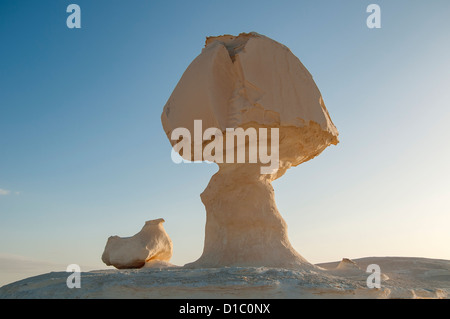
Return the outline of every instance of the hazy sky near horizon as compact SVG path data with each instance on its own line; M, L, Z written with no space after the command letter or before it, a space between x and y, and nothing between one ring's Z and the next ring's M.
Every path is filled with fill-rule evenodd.
M340 144L328 148L319 157L290 170L274 184L277 206L288 225L290 242L300 254L313 263L369 256L409 256L450 259L450 34L450 1L248 1L85 1L19 1L3 0L0 6L0 254L11 254L58 264L77 264L104 267L100 258L109 235L130 236L139 231L146 220L164 217L166 229L175 244L172 263L180 265L198 259L203 249L205 211L199 197L217 168L208 164L173 164L170 155L170 145L159 118L163 107L187 66L201 52L206 36L256 31L288 46L313 75L340 136ZM382 29L368 29L366 8L372 2L381 6ZM81 6L81 29L68 29L66 8L71 2Z

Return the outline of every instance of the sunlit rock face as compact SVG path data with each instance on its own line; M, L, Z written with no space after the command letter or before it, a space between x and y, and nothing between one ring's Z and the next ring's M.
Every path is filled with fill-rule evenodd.
M321 95L310 73L287 47L265 36L255 33L243 33L238 36L226 35L206 38L205 47L188 67L164 107L161 118L163 127L172 145L176 146L179 141L172 139L172 133L179 127L187 128L194 138L194 120L202 120L201 137L206 129L215 127L224 134L223 147L224 155L231 151L237 152L243 148L248 159L249 140L242 144L228 145L225 132L229 129L244 128L278 130L278 136L266 135L263 141L260 134L257 140L271 145L275 138L278 143L276 148L270 145L271 151L276 152L279 160L276 169L266 173L262 168L266 166L262 161L239 163L212 161L218 163L219 169L201 196L207 212L204 252L196 262L187 265L193 267L248 266L272 266L295 267L310 264L292 248L287 237L287 226L276 207L271 182L281 176L292 166L296 166L317 156L329 145L338 143L338 131L332 122ZM218 141L206 140L199 141L192 138L190 151L176 149L182 157L188 160L197 160L195 149L203 149Z
M147 221L140 232L131 237L122 238L118 236L113 236L109 237L102 256L102 260L106 265L115 267L121 269L142 268L146 263L151 264L155 262L168 262L172 256L173 249L173 245L171 240L163 227L164 219L159 219Z

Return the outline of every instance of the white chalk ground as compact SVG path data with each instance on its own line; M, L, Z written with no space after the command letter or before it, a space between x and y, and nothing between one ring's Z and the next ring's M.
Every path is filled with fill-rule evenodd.
M369 257L341 263L337 262L321 264L314 270L294 270L270 268L231 267L212 269L201 269L167 268L163 265L156 268L143 268L139 270L100 270L81 273L81 289L70 289L65 285L69 272L53 272L29 278L0 287L0 298L209 298L379 298L450 298L450 260L398 257ZM381 289L369 289L366 284L368 274L365 271L368 264L379 264L382 274Z
M65 271L68 265L69 264L64 264L44 261L16 255L8 254L0 254L0 287L4 286L4 285L30 277L35 276L53 271ZM81 264L80 266L82 270L90 271L91 270L99 269L101 267Z

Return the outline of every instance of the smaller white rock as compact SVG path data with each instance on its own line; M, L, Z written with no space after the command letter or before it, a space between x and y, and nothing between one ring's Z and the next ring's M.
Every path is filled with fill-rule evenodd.
M172 256L173 252L173 245L171 240L163 227L164 219L160 218L153 220L147 221L139 233L131 237L122 238L118 236L113 236L109 237L102 256L102 260L106 265L115 267L121 269L140 268L144 266L146 262L155 261L159 261L168 262Z
M347 258L343 258L336 268L336 270L355 272L355 271L360 272L362 269L352 260Z

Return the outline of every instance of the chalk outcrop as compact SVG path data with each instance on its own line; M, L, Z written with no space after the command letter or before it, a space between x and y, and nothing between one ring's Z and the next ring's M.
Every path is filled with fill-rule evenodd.
M113 236L109 237L102 256L102 260L106 265L115 267L119 269L141 268L148 263L149 265L154 264L157 260L158 264L168 264L173 252L173 245L171 240L163 227L164 219L163 218L147 221L140 232L131 237L122 238L118 236Z
M335 268L328 269L329 273L339 276L344 276L348 278L354 278L354 279L358 278L361 280L366 280L370 272L367 272L366 269L361 268L356 262L348 258L343 258ZM383 281L387 281L390 278L382 271L379 278Z
M317 156L327 147L338 142L338 131L332 122L321 95L310 73L287 47L265 36L255 33L243 33L238 36L226 35L207 38L205 46L201 53L188 67L164 107L161 118L163 127L172 145L176 146L178 141L172 139L172 132L179 127L187 128L194 137L194 120L202 120L202 137L207 128L216 128L224 134L230 128L278 130L279 135L258 135L259 151L262 143L269 146L271 154L277 154L279 161L275 170L262 174L265 163L261 158L250 164L249 157L249 140L243 143L229 146L225 138L219 142L224 144L224 159L229 151L245 150L246 163L212 161L219 165L219 170L212 178L201 197L207 214L203 255L196 262L186 265L192 267L252 266L294 267L311 265L294 250L287 237L287 226L277 209L271 182L280 177L291 167L296 166ZM199 142L194 138L189 152L173 148L186 160L199 160L195 149L211 147L210 143L217 143L217 139ZM278 145L271 143L276 139Z
M352 260L347 258L343 258L336 268L337 270L346 271L361 271L361 268Z

